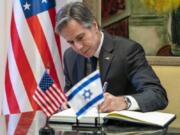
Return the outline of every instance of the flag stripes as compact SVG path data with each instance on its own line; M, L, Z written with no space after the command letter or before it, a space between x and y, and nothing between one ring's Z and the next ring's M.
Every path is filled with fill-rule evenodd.
M36 17L38 16L34 16L28 19L27 20L29 27L31 31L33 37L35 41L40 54L43 62L45 66L50 67L53 69L50 71L52 76L57 84L59 88L60 86L59 82L55 68L55 66L52 58L51 53L48 46L47 40L45 36L40 23L38 18ZM42 45L43 43L43 47ZM51 45L52 47L52 44ZM54 72L51 72L52 71Z
M51 9L47 12L49 12L49 15L52 23L53 31L55 30L55 23L56 21L54 16L56 16L56 11L53 9ZM59 54L60 54L60 62L61 64L63 60L62 57L62 53L61 49L62 51L61 46L57 46ZM55 32L55 39L57 44L60 44L60 38Z
M55 92L54 89L53 89L46 90L50 92L45 92L45 93L41 91L42 90L38 87L33 96L34 100L40 105L43 110L47 115L48 117L52 115L55 112L59 110L59 107L66 101L62 101L61 98L61 97L52 98L52 95L48 93L53 93ZM65 95L62 97L65 98ZM58 104L55 102L59 102Z
M100 72L101 71L97 70L95 71L84 78L70 89L66 94L67 94L68 100L69 105L74 109L77 117L79 119L91 108L98 105L99 104L103 102L104 98L102 86L100 78Z
M45 115L41 114L43 113L39 111L35 111L33 112L28 112L19 114L15 114L9 115L4 116L4 120L3 125L5 125L4 133L8 135L34 135L39 133L38 131L40 127L43 127L46 121L45 118L46 118ZM0 130L0 134L2 133Z
M52 89L54 89L53 92L57 95L55 96L59 97L61 98L59 98L61 102L62 99L63 102L66 101L66 98L62 90L63 89L58 89L58 88L54 83L52 86ZM55 93L55 91L56 91L56 92Z
M28 99L28 96L24 87L23 84L21 77L19 73L20 72L14 72L19 70L18 69L16 65L16 62L14 58L12 46L9 46L9 52L10 52L12 53L8 53L8 61L9 66L8 68L11 82L13 87L12 89L15 95L16 99L18 99L18 103L17 101L20 110L23 111L28 111L26 110L32 111L32 108L30 103ZM24 102L26 99L26 105L25 107ZM6 98L10 98L12 97L8 97Z
M79 116L86 112L88 109L95 105L99 104L99 100L100 102L104 97L103 98L103 93L102 93L98 95L89 102L77 112L76 113L77 116Z
M92 75L88 78L90 79L88 79L83 82L81 83L83 84L78 83L81 85L79 85L73 89L73 91L70 95L69 93L68 100L72 100L70 99L75 98L73 97L77 95L75 94L77 94L82 90L84 90L82 89L91 83L99 78L100 78L100 74L98 73L95 74L94 73L92 77Z
M63 108L63 104L66 104L66 97L63 91L56 86L56 85L47 71L45 71L39 84L33 96L34 100L39 104L41 108L49 118L52 114L53 114L60 109L61 105Z
M15 115L17 114L13 115L10 115L7 122L8 122L7 125L7 135L16 135L14 134L17 128L16 128L19 122L21 115Z
M12 45L11 43L13 51L13 52L17 67L23 83L23 85L25 88L26 92L28 96L28 98L32 105L32 107L35 111L37 109L37 105L34 103L31 95L33 94L33 90L36 88L37 84L32 71L30 66L26 57L26 55L22 47L22 45L20 39L18 35L18 32L14 21L14 17L12 15L11 31L12 29L11 35ZM31 82L29 81L30 79L31 81Z
M46 26L51 26L52 24L49 16L47 17L48 12L46 12L40 15L38 15L39 20L42 27L42 28L45 38L46 39L49 50L48 50L51 54L55 54L51 56L53 57L52 58L52 59L48 60L53 62L51 63L47 63L47 60L45 61L47 66L47 64L53 64L53 63L56 65L51 65L56 69L55 71L57 71L62 68L60 66L63 64L60 61L61 59L61 53L58 52L58 49L55 36L53 26L48 28L47 30ZM54 77L52 72L51 74L54 79L55 82L59 81L58 80L59 78L60 80L63 75L63 74L60 75L56 73L57 74L55 74L57 78L55 78L55 75ZM47 57L47 58L51 58L52 57ZM58 59L56 58L60 58L60 59ZM55 70L51 70L53 71ZM59 83L55 83L57 84ZM59 88L59 85L58 86Z
M39 82L47 66L49 66L50 74L53 78L58 86L64 86L64 79L62 61L62 52L60 42L60 36L54 33L56 11L55 10L55 0L48 1L41 6L43 0L12 0L12 12L11 19L10 32L5 34L10 34L10 38L8 46L7 59L5 71L5 89L3 89L3 97L2 114L12 114L10 115L6 115L6 129L8 135L12 135L27 134L27 135L38 134L39 128L44 126L46 122L45 118L41 111L37 111L41 113L33 112L38 109L39 109L38 105L34 101L32 97ZM65 105L61 103L66 100L62 96L53 90L53 92L49 91L46 91L46 95L51 101L53 105L53 111L60 105ZM39 12L34 12L28 16L25 14L30 11L25 10L24 4L27 2L31 2L30 8L33 7L33 11L37 11ZM31 22L32 18L36 18L37 23L38 21L38 26L33 22ZM60 1L56 1L60 6L62 3L66 3L66 1ZM41 31L37 31L41 34L39 35L35 32L39 27ZM49 49L43 51L43 48ZM46 55L47 51L49 52L49 55ZM56 90L58 88L54 87L52 88ZM60 88L58 92L62 91ZM51 4L47 6L45 4ZM30 26L35 24L36 26ZM32 27L34 31L31 31ZM44 39L42 40L42 34ZM46 46L44 48L44 42ZM58 98L57 95L60 97L62 98ZM36 8L40 9L34 10ZM39 41L35 41L38 39ZM36 4L33 3L40 3Z
M9 110L6 112L10 113L8 112L13 113L15 113L20 111L17 100L15 97L15 96L12 86L10 79L9 72L8 64L7 62L6 69L5 83L6 85L5 86L6 90L5 93L6 91L5 95L7 98L7 100L6 100L9 107ZM13 105L14 106L11 105L12 103Z
M43 99L41 101L45 104L45 106L47 106L51 112L51 113L55 112L58 109L59 109L54 107L54 103L53 102L51 102L51 100L46 96L46 94L43 94L43 92L41 90L38 86L37 90L35 91L35 96L37 94L39 96L39 98ZM37 93L38 93L38 94Z
M64 102L66 101L61 99L63 99L63 96L59 95L56 91L55 93L55 89L51 88L50 89L49 87L50 91L46 91L47 95L52 96L54 101L60 105L62 105L63 101Z
M57 109L59 105L59 104L62 105L58 102L58 99L56 99L55 95L51 94L53 93L49 91L45 92L47 93L46 96L54 103L52 103Z
M42 75L44 71L45 66L44 65L42 61L42 59L36 46L36 44L34 40L31 32L28 25L22 9L18 0L17 0L15 1L14 2L14 9L13 7L14 14L15 24L17 28L18 32L18 35L20 39L22 44L21 44L25 54L26 54L28 62L30 66L36 80L37 83L41 78ZM37 66L38 63L38 67ZM38 68L38 70L36 69ZM42 45L43 47L43 44Z
M50 115L54 113L53 112L49 106L49 104L48 106L45 100L42 99L44 98L40 95L41 94L36 91L34 95L33 96L34 100L39 104L41 108L45 113L46 114L48 115L46 116L52 116Z
M55 0L44 2L40 0L32 1L20 0L14 0L11 20L10 39L5 75L5 90L3 108L3 114L15 113L31 111L39 109L39 107L35 101L34 103L33 95L37 87L37 83L41 78L45 69L48 67L50 71L50 74L53 78L58 87L61 88L64 84L64 80L62 62L62 57L59 36L55 34L54 30L55 22ZM58 108L56 106L64 100L58 100L55 104L53 100L54 108ZM26 6L29 4L29 7ZM39 3L39 5L36 4ZM26 103L26 105L23 104Z
M16 128L14 132L14 135L26 135L30 129L30 127L34 117L35 117L36 112L29 112L27 113L22 113L20 117L19 118Z

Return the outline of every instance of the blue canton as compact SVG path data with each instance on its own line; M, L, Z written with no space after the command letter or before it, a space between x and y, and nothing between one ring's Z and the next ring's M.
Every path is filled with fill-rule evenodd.
M83 94L84 100L88 101L89 100L91 99L92 93L90 90L91 89L85 89Z
M45 11L49 10L50 8L54 8L55 6L55 0L20 0L22 8L24 12L26 18L28 18L32 16L37 15L37 14L42 12Z
M45 70L45 72L39 84L39 86L41 89L41 90L45 92L47 90L48 90L49 87L52 86L52 85L54 82L47 72Z

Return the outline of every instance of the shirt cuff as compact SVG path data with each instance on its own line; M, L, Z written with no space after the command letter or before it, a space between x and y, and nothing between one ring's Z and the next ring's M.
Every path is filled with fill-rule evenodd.
M129 98L130 102L131 100L131 106L126 110L140 110L140 108L137 102L134 97L130 96L127 96L125 97Z

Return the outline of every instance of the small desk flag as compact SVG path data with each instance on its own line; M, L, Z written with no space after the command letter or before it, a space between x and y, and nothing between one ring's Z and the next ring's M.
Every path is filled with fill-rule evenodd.
M96 106L101 103L104 99L102 86L100 78L100 74L99 70L97 70L95 71L83 79L74 86L66 93L68 98L68 102L69 104L74 110L78 119L86 113L91 107Z
M60 109L60 107L62 107L66 105L66 97L63 91L57 87L50 75L49 75L46 70L41 80L33 96L33 98L41 108L45 114L49 117L50 116Z

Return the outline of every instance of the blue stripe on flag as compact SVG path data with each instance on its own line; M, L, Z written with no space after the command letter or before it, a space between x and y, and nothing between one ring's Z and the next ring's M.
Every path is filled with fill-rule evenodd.
M87 110L100 100L103 99L104 95L103 97L103 93L101 93L101 94L97 96L93 99L90 101L76 113L77 117L78 117Z
M89 84L96 80L96 79L100 78L100 74L98 73L96 74L92 77L88 79L88 80L84 82L78 87L74 90L73 91L68 97L68 101L69 101L79 92L85 87Z

